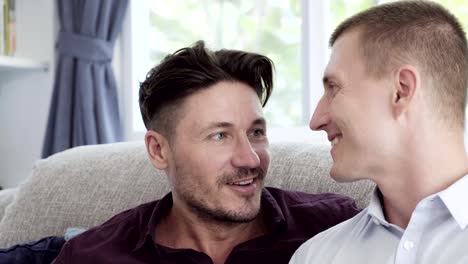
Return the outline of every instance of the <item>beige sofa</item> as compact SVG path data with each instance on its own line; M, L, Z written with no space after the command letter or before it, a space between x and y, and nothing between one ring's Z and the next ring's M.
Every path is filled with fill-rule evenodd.
M170 190L164 172L155 170L149 163L143 141L122 143L79 147L57 154L36 163L29 178L16 189L0 191L0 248L35 240L48 236L56 235L63 236L67 227L91 227L99 224L118 212L161 197ZM329 169L331 162L328 145L273 143L271 147L272 159L266 185L293 190L316 193L325 192L335 192L350 196L356 199L361 208L368 203L373 184L363 181L350 184L339 184L329 179Z

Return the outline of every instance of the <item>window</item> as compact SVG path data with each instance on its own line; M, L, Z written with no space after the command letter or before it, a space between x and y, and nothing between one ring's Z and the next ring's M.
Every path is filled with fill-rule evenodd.
M142 81L150 68L158 63L166 54L174 52L178 48L188 46L200 39L205 40L210 49L228 48L239 49L265 54L274 61L276 68L274 92L265 109L265 114L269 124L269 138L275 140L326 140L325 133L311 133L307 127L309 119L322 93L321 77L329 56L328 39L333 29L344 19L371 6L385 1L371 0L221 0L216 1L200 0L184 0L160 1L130 1L130 13L124 26L122 49L122 71L130 75L122 81L124 87L133 87L132 92L124 92L125 113L132 113L124 117L127 138L142 138L140 134L145 130L138 107L138 81ZM468 5L462 0L440 0L440 2L454 12L468 28Z
M351 16L376 4L378 4L379 0L351 0L353 1L345 0L332 0L330 3L330 9L331 18L329 32L331 34L332 30L338 26L340 22Z
M460 21L464 27L465 31L465 34L468 29L468 2L465 0L437 0L435 1L439 3L442 5L452 12Z
M300 58L301 30L301 17L300 0L215 1L197 0L174 0L165 2L164 9L160 8L160 3L154 1L150 3L150 27L149 36L151 64L157 64L166 54L174 52L174 48L189 46L201 38L207 42L208 47L216 50L221 48L240 49L264 54L275 62L276 72L274 95L265 110L266 117L270 124L276 125L293 126L301 124L302 118L301 99L301 79Z

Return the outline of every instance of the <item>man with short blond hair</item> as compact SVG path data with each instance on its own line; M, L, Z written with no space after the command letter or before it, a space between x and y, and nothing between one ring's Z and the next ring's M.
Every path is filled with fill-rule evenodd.
M340 24L331 37L332 55L325 71L323 81L325 92L316 109L310 124L312 130L325 130L332 145L331 154L334 162L330 172L331 177L339 181L352 181L367 179L374 181L377 185L369 206L355 217L316 236L301 246L295 253L290 263L425 263L468 263L468 228L468 158L464 144L464 133L468 75L468 51L465 33L456 18L448 11L438 4L427 1L399 1L374 7L357 14Z

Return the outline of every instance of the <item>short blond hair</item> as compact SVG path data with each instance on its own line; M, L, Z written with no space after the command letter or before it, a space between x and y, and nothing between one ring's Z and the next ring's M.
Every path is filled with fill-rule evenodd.
M435 111L442 120L446 120L457 126L465 127L465 113L467 96L468 76L468 52L466 35L461 25L454 15L437 3L426 1L400 1L372 7L345 20L336 28L331 37L329 43L331 47L343 33L357 29L360 33L361 50L367 65L368 71L375 76L380 77L386 74L397 65L403 63L410 63L415 64L421 68L426 80L430 80L432 84L429 92Z

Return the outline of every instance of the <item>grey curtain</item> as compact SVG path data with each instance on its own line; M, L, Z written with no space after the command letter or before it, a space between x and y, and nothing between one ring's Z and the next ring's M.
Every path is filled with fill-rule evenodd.
M122 27L122 23L128 0L57 0L58 11L60 20L60 31L57 41L58 56L52 101L50 107L47 128L42 153L43 158L60 151L77 146L84 145L116 142L122 140L122 130L120 121L116 83L111 66L114 43Z

